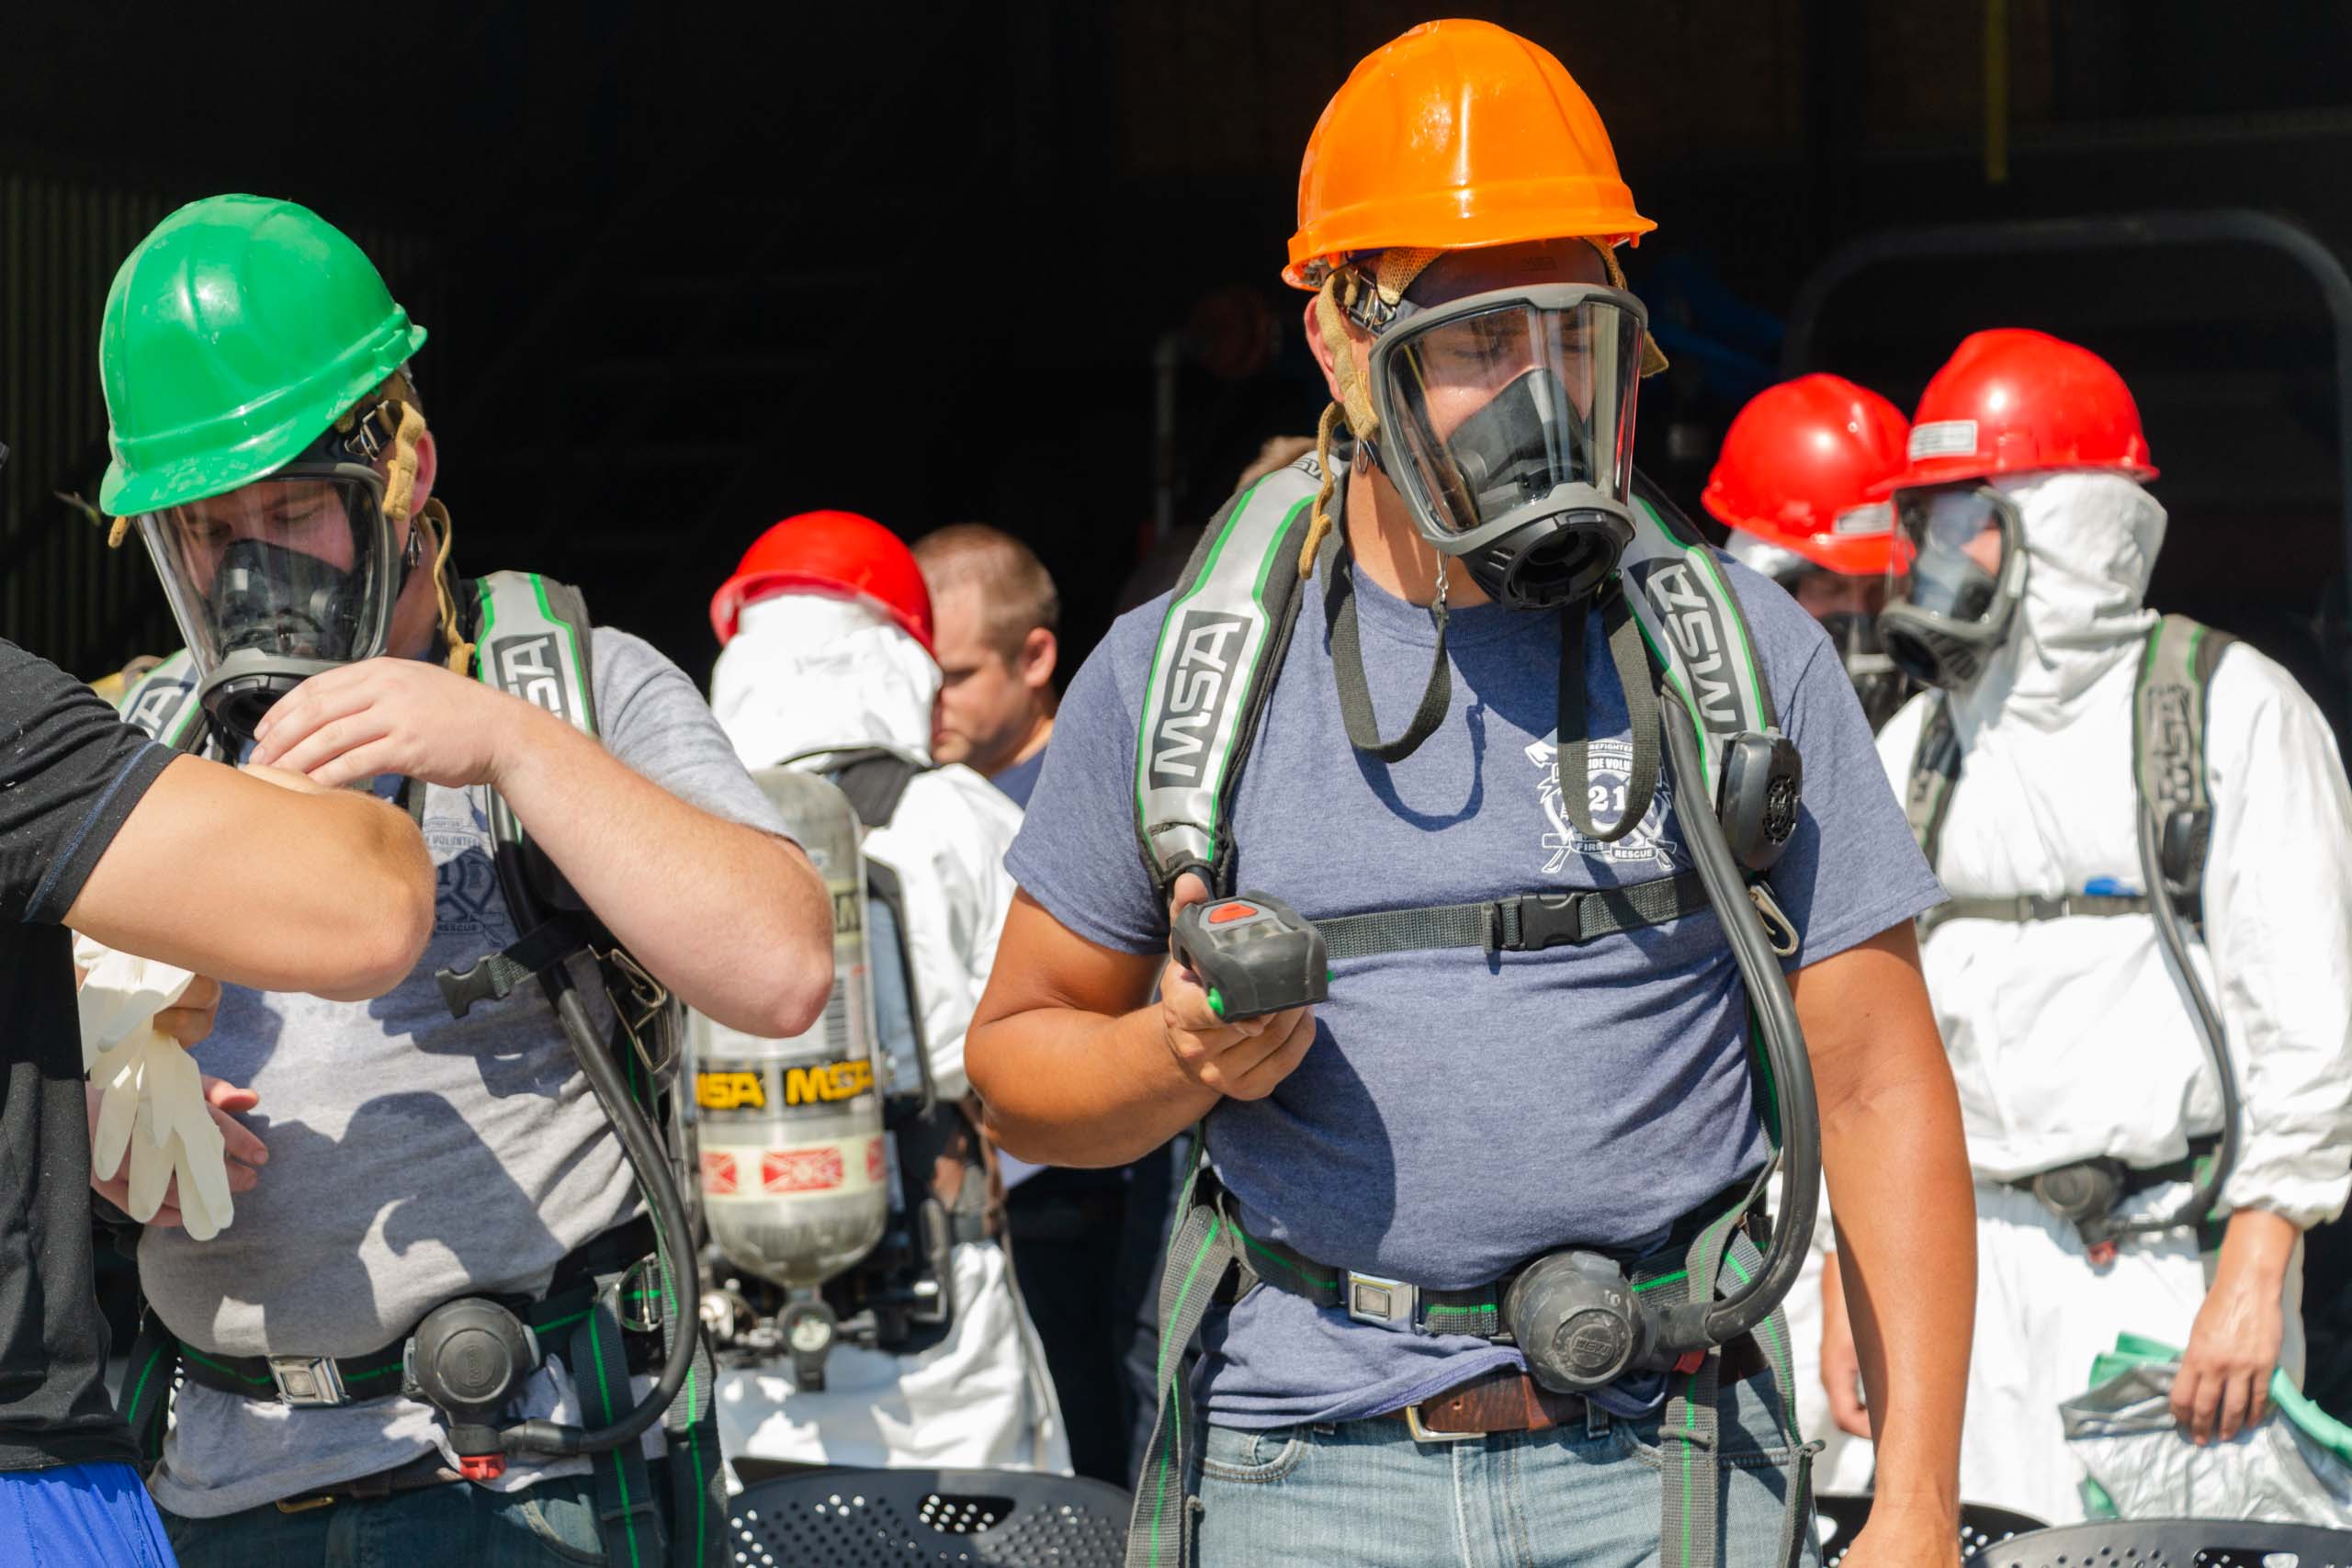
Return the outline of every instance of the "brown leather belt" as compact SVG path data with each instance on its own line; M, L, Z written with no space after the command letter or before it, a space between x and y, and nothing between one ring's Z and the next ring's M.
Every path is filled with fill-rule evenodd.
M466 1480L458 1472L447 1468L437 1450L432 1450L390 1469L276 1501L280 1513L298 1514L342 1501L377 1500L395 1494Z
M1503 1433L1547 1430L1586 1419L1588 1404L1583 1395L1546 1391L1523 1370L1504 1368L1482 1374L1419 1404L1383 1413L1379 1418L1404 1420L1418 1441L1442 1441ZM1744 1335L1722 1348L1718 1382L1726 1384L1755 1376L1767 1369L1767 1359L1752 1335Z

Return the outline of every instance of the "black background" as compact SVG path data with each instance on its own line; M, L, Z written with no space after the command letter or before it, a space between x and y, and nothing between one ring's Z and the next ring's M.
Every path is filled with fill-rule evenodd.
M1304 298L1279 284L1300 152L1319 108L1357 58L1420 17L1395 3L1305 8L1250 1L780 6L752 16L600 0L563 6L424 3L376 11L92 4L15 9L0 53L0 172L77 200L109 192L144 214L228 188L297 197L364 239L433 339L417 362L467 570L524 565L577 580L601 618L646 633L699 677L713 654L707 596L766 523L819 505L862 509L908 536L976 517L1028 537L1063 584L1073 664L1105 623L1153 519L1155 344L1177 347L1174 518L1197 525L1266 435L1308 432L1323 400L1298 321ZM1626 260L1678 364L1643 391L1641 461L1690 504L1729 412L1778 370L1781 327L1804 277L1844 241L1887 227L2171 208L2249 207L2288 214L2341 251L2352 241L2352 20L2324 3L2217 9L2188 1L1865 6L1859 0L1692 0L1630 7L1506 3L1479 9L1555 50L1603 112L1637 201L1660 229ZM2331 338L2316 289L2275 255L2211 246L1905 265L1876 270L1829 299L1810 365L1853 374L1905 405L1965 330L2023 323L2074 335L2113 359L2140 395L2174 522L2155 598L2253 636L2340 709L2343 547ZM33 575L93 547L56 490L96 493L103 410L62 390L95 354L96 304L121 251L51 242L37 202L0 239L0 274L65 277L0 324L60 340L50 379L18 374L0 430L20 450L0 563L26 573L11 610L86 674L168 637L141 561L101 563L114 587L64 618ZM1989 177L1987 41L2006 65L2006 177Z
M47 0L0 18L0 434L18 454L0 482L0 630L90 676L173 638L138 552L109 557L59 491L94 495L105 452L94 371L97 308L115 266L143 229L182 201L232 189L299 198L363 240L433 339L418 361L465 570L526 566L579 582L600 620L646 633L699 680L714 656L707 597L766 524L816 506L865 510L905 536L977 517L1029 538L1063 585L1069 670L1100 633L1150 535L1156 468L1154 348L1174 353L1173 518L1198 525L1266 436L1310 431L1324 399L1281 267L1300 153L1317 112L1356 60L1424 15L1388 0L1329 6L1227 0L705 7L606 0L296 7ZM1625 260L1676 365L1642 392L1640 460L1690 507L1736 407L1782 370L1781 333L1804 280L1843 243L1888 228L2243 207L2289 216L2342 255L2352 244L2352 10L2319 0L2220 7L2208 0L1647 0L1636 6L1505 3L1473 7L1553 49L1597 102L1653 235ZM2140 398L2173 524L2152 598L2246 635L2297 672L2344 727L2346 536L2333 337L2317 289L2277 254L2204 244L2054 256L1929 257L1874 271L1828 299L1810 360L1876 386L1905 408L1962 334L1984 325L2034 325L2085 342L2117 364ZM2315 1349L2340 1291L2327 1264L2312 1273Z

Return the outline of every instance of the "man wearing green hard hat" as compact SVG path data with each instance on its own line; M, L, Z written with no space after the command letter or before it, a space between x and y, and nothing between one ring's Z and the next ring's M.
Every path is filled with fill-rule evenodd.
M124 262L107 300L100 351L114 457L100 495L118 543L135 524L161 576L186 644L124 694L125 716L173 746L268 764L399 801L422 827L438 877L434 937L404 982L368 1005L225 987L201 1065L259 1093L271 1171L210 1242L150 1225L137 1247L147 1311L122 1397L182 1563L717 1562L725 1537L707 1361L696 1346L692 1240L656 1128L679 1003L763 1038L795 1035L814 1019L831 987L831 910L822 885L684 674L639 638L591 622L576 591L527 571L458 578L434 443L408 361L426 342L360 249L316 214L288 202L224 195L173 213Z

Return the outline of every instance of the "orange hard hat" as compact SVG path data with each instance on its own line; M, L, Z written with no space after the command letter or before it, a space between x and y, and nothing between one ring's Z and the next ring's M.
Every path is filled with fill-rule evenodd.
M1893 536L1892 508L1869 500L1871 488L1904 468L1908 423L1895 406L1879 394L1837 376L1815 373L1770 388L1743 407L1728 429L1701 503L1724 525L1794 553L1817 566L1846 576L1883 576L1887 570Z
M934 658L931 598L910 548L893 532L862 514L821 510L787 518L767 528L745 553L735 573L720 587L710 604L711 623L722 647L732 640L743 606L774 594L787 592L816 592L865 602L903 628Z
M1419 25L1361 62L1325 108L1310 138L1299 175L1298 231L1290 240L1284 280L1304 289L1318 287L1321 273L1353 253L1395 247L1463 249L1582 236L1609 245L1649 231L1657 225L1635 211L1603 123L1584 93L1551 52L1484 20L1449 19Z

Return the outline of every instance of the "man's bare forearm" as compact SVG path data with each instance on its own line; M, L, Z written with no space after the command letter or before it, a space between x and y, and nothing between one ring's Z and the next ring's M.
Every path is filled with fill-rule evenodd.
M704 812L639 774L593 739L561 722L534 712L523 735L506 751L494 784L534 839L620 941L688 1004L729 1026L771 1038L797 1033L820 1010L831 981L831 912L829 896L803 852L785 840ZM723 926L713 926L717 910L726 911Z
M988 1127L1000 1144L1018 1157L1063 1167L1111 1167L1136 1160L1199 1120L1221 1097L1183 1075L1166 1046L1157 1003L1115 1016L1065 1008L1040 1008L975 1025L967 1045L967 1063L988 1110Z
M1876 1495L1905 1508L1957 1514L1959 1418L1964 1403L1975 1293L1973 1197L1956 1100L1948 1072L1878 1088L1823 1120L1824 1157L1838 1235L1838 1269L1860 1359L1877 1451Z

